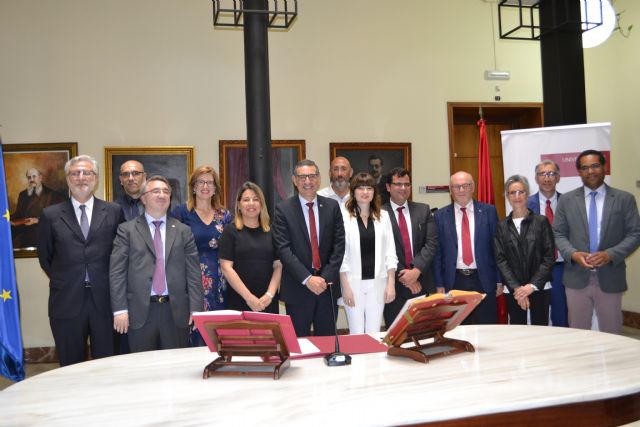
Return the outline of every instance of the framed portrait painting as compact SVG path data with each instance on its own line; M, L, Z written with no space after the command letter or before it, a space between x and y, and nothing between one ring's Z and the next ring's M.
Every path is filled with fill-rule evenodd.
M248 150L246 140L219 140L219 148L220 178L222 190L222 202L228 209L233 210L233 202L236 194L241 185L249 179L248 160ZM272 158L274 195L273 206L294 194L294 188L291 178L293 168L297 162L305 158L305 140L272 140Z
M411 173L411 143L407 142L385 143L361 142L332 142L330 145L330 161L337 157L344 157L348 159L355 174L359 172L369 172L377 181L379 190L383 204L389 200L389 196L386 190L386 177L389 171L396 167L403 167Z
M45 207L67 200L69 193L64 168L65 163L77 154L77 142L72 142L54 143L2 144L5 171L14 257L19 258L36 257L39 226L39 219Z
M124 191L120 183L120 168L123 163L129 160L135 160L141 162L147 177L154 175L162 175L168 179L172 190L172 196L170 210L187 201L188 189L188 179L194 168L194 147L190 146L136 146L134 147L105 147L105 198L111 202L125 195Z

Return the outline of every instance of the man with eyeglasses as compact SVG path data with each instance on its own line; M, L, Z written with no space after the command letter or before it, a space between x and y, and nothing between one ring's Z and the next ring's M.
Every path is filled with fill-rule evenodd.
M68 200L45 208L40 219L40 232L38 246L38 255L41 266L49 278L49 302L48 311L52 331L61 367L85 361L85 351L89 337L92 359L114 355L114 340L108 276L112 245L118 225L125 220L119 205L98 199L94 195L98 180L98 168L96 160L86 154L69 159L64 168L72 198Z
M563 281L566 291L570 328L591 329L594 309L601 332L621 333L623 320L621 302L623 292L627 290L626 269L625 259L640 246L640 218L635 198L632 194L609 186L604 182L606 158L599 150L585 150L576 158L576 167L583 182L582 186L563 195L559 200L553 226L556 246L565 260Z
M129 160L121 164L119 178L120 184L125 192L114 201L121 206L126 220L128 221L142 214L144 207L140 199L142 187L145 181L146 175L144 171L144 166L139 161Z
M283 201L276 206L274 222L274 240L283 269L280 291L280 297L285 303L286 312L290 315L297 335L301 337L311 335L311 325L316 336L335 335L335 318L332 313L337 313L336 301L341 294L339 278L339 270L343 260L345 245L345 234L342 214L338 203L334 200L317 195L317 191L320 185L320 176L318 166L312 160L302 160L295 165L292 181L298 192L294 196ZM333 300L327 287L332 285Z
M473 178L469 173L460 171L450 177L450 193L454 202L436 211L434 216L437 227L439 248L434 260L434 275L437 291L443 293L452 289L485 293L485 297L472 313L465 319L464 324L492 324L497 322L497 308L496 297L502 293L502 286L499 282L499 275L494 255L493 240L498 221L495 206L479 202L472 198L475 188Z
M431 212L429 205L408 200L411 194L411 176L408 170L401 167L397 167L390 170L386 177L386 188L390 195L390 201L382 206L389 214L392 226L398 263L395 282L396 296L395 300L385 305L384 310L384 320L387 327L391 325L408 299L435 292L435 287L433 281L432 263L438 247L438 239L435 221Z
M527 206L533 213L546 216L550 224L553 224L558 201L561 193L557 192L556 187L560 180L560 171L559 166L552 160L546 159L535 166L535 180L539 187L539 192L528 197ZM564 260L559 252L555 250L556 262L552 269L552 280L546 285L551 287L550 310L550 315L552 326L557 326L564 327L568 326L567 307L565 290L562 280L564 265Z
M170 204L171 188L168 180L164 176L154 175L143 185L141 199L145 208L145 214L120 225L113 245L110 274L111 302L114 317L113 328L119 333L128 333L130 352L136 352L186 347L189 339L189 327L193 321L191 313L204 310L200 265L195 241L190 227L167 215Z
M36 168L30 168L26 170L27 188L19 193L16 208L10 217L13 248L36 248L39 232L39 219L44 209L48 206L59 203L66 199L63 195L43 184L43 177L41 171Z

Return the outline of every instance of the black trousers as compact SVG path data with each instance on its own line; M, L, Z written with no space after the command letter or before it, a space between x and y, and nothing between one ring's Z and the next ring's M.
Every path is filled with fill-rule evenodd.
M330 336L335 335L335 323L337 319L338 307L331 298L329 290L326 290L319 295L311 294L307 295L303 301L297 304L285 303L286 312L291 318L297 337L311 336L311 326L313 326L314 336ZM335 318L332 314L335 313Z
M463 325L468 324L497 324L497 313L496 292L485 292L483 289L478 277L477 273L467 276L457 272L455 277L455 281L453 289L467 291L474 291L482 293L486 293L486 296L462 323Z
M91 288L85 288L81 311L76 317L67 319L50 318L50 324L59 358L60 366L67 366L85 361L85 354L88 338L90 341L90 349L92 359L110 356L114 354L114 341L113 318L111 314L105 315L98 311L94 302L91 292Z
M551 291L550 289L548 290L538 290L529 295L530 306L531 324L536 325L548 326L549 322L549 306ZM509 317L509 323L514 324L527 325L527 311L522 309L518 304L513 295L513 292L506 295Z

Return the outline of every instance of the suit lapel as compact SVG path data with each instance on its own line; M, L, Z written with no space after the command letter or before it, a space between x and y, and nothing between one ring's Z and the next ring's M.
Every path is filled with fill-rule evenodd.
M419 220L419 216L416 207L412 202L408 202L408 208L410 216L411 225L411 230L410 230L412 237L412 254L416 254L418 249L416 246L419 240L419 236L418 235L422 226Z
M601 240L601 236L605 235L605 231L608 229L609 223L611 216L610 214L612 210L611 208L615 202L615 195L610 187L605 185L606 192L604 201L603 206L603 210L601 224L601 230L600 234L599 241Z
M151 252L155 255L155 250L154 245L149 227L144 216L140 216L135 219L136 223L135 226L136 230L141 236Z
M177 230L174 218L167 217L167 221L165 233L165 265L167 265L169 255L171 251L173 245L176 239L177 234Z
M106 216L106 206L101 200L94 198L94 203L89 232L87 238L88 242L97 232Z
M61 218L62 220L69 228L81 241L85 241L85 239L75 214L70 198L63 208Z
M299 228L299 235L304 236L307 248L309 248L309 253L311 253L309 231L307 227L303 210L308 208L301 205L300 200L298 195L295 195L293 199L291 208L297 224Z
M577 198L575 206L577 207L577 212L575 213L580 220L583 225L585 236L587 236L587 243L589 240L589 228L586 210L585 198L584 187L580 187L575 195Z
M480 232L483 226L484 218L484 212L475 200L473 202L474 228L474 248L480 247L478 241Z
M454 247L458 248L457 247L457 236L456 225L455 212L455 208L453 202L444 208L446 210L444 215L447 220L445 224L447 229L448 238L442 237L443 239L448 240L454 243Z

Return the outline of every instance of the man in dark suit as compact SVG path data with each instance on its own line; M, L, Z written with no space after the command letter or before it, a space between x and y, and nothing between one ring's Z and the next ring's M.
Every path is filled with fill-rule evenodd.
M344 223L338 203L334 200L316 195L320 184L320 174L317 166L312 160L302 160L296 165L292 179L298 194L277 204L274 222L274 239L283 270L280 292L281 299L285 302L286 312L290 314L297 336L310 336L312 324L315 335L334 335L335 318L331 312L337 313L336 301L340 294L339 269L343 260L345 245ZM327 286L332 286L333 300Z
M389 203L390 196L386 186L387 181L386 177L383 173L383 161L382 157L377 154L371 154L368 159L369 174L376 180L376 183L381 200L381 204L385 204Z
M124 220L120 206L95 198L93 194L98 180L98 164L91 156L82 155L70 159L64 167L71 196L70 200L45 208L40 219L40 232L38 246L38 255L41 267L50 279L49 312L50 323L61 367L84 361L87 338L90 337L92 359L113 355L113 337L108 278L109 270L109 258L118 225Z
M399 167L392 169L387 176L387 190L390 195L390 202L382 206L389 214L393 231L397 256L399 261L395 279L396 297L394 301L385 305L384 310L384 319L387 327L391 325L406 301L421 294L427 294L435 292L432 274L432 263L438 247L438 239L435 221L427 204L408 201L411 191L411 176L406 169Z
M144 214L119 226L113 246L110 275L111 303L114 314L114 329L120 333L128 333L130 350L134 352L184 347L188 345L189 327L192 323L192 312L203 310L203 292L198 254L194 238L190 228L166 214L170 205L171 188L167 179L158 175L150 177L143 187L141 199L145 207Z
M606 159L600 151L586 150L577 157L576 166L584 185L563 195L559 201L553 226L556 245L565 260L564 275L570 327L590 329L594 308L598 321L599 329L604 332L620 333L622 329L622 294L627 288L625 259L635 251L640 244L640 218L635 198L632 194L611 187L604 183Z
M119 177L120 183L125 193L113 201L121 205L126 221L133 219L141 215L144 211L144 206L140 198L145 180L146 176L142 163L134 160L128 160L123 163L120 168Z
M551 224L553 225L558 199L562 193L556 192L556 186L560 179L560 168L553 160L545 159L535 167L535 180L539 187L539 192L532 195L528 198L527 207L536 214L545 215ZM565 290L562 280L564 265L564 260L558 251L556 251L556 262L552 270L550 308L550 314L552 325L564 327L568 326L567 308Z
M463 323L469 324L491 324L497 322L497 310L496 297L502 293L502 286L499 282L499 275L495 261L493 246L493 240L498 220L496 207L473 200L475 186L472 176L466 172L457 172L450 178L450 192L454 202L437 211L434 215L438 232L439 249L434 260L434 276L438 292L444 292L452 289L485 293L485 298Z

